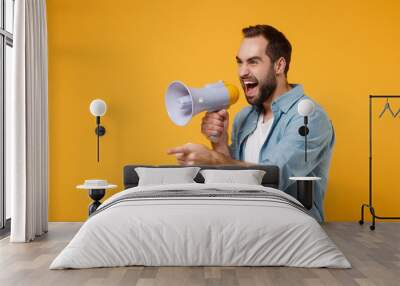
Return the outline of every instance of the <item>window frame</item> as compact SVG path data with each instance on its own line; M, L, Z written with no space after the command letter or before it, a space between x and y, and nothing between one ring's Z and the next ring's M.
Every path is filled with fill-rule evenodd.
M5 106L6 86L7 84L5 80L6 76L6 46L13 48L13 34L6 30L6 17L10 15L6 15L6 0L0 0L1 10L0 33L0 84L0 131L0 237L10 232L10 217L8 220L6 217L6 200L5 177ZM15 0L7 0L12 2L13 8L12 10L14 15Z

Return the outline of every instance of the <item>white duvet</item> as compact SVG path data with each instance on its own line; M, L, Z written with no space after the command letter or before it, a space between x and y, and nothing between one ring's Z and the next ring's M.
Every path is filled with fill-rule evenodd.
M156 266L268 266L320 267L347 268L352 266L327 235L316 220L297 208L287 204L255 198L238 198L232 197L220 198L206 197L158 198L124 201L114 204L109 204L120 197L135 192L178 190L195 190L202 191L211 188L221 191L232 191L261 190L281 196L299 204L294 198L278 190L261 186L224 184L181 184L138 187L128 189L109 198L99 207L104 209L87 220L72 240L50 265L50 269L106 267L136 265Z

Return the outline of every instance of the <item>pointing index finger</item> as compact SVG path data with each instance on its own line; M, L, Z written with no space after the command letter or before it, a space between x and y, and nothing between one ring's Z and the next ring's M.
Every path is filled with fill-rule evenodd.
M167 154L170 155L181 153L185 154L186 152L187 154L187 149L183 146L178 146L180 147L176 147L168 149Z

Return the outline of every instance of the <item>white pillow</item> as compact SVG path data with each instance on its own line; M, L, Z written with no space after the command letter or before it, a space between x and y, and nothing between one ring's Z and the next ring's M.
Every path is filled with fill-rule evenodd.
M264 176L266 172L262 170L249 169L243 170L232 170L210 169L206 169L200 171L205 180L205 183L229 183L242 184L257 185L261 185Z
M173 184L196 183L193 179L195 178L200 169L199 167L187 167L165 168L138 167L136 167L135 170L138 175L139 179L138 186L156 185Z

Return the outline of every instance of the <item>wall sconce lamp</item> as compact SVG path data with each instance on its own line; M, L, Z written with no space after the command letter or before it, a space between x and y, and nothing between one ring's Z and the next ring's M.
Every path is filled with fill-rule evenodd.
M306 209L310 210L313 206L313 202L314 182L321 179L320 177L315 177L308 176L304 177L290 177L289 179L297 182L297 199L303 204ZM308 117L312 115L315 110L315 105L312 101L308 99L304 99L299 102L297 108L298 106L298 113L304 117L304 125L298 129L299 134L305 138L305 161L307 164L307 136L309 133L309 128L307 127L308 123Z
M315 105L312 101L308 99L304 99L299 102L298 107L298 113L303 116L304 116L304 125L299 128L299 134L305 138L305 162L307 162L307 136L309 132L309 130L307 126L308 122L308 116L309 116L313 113L315 109Z
M106 103L103 100L99 99L94 99L90 104L90 111L96 118L96 125L95 133L97 136L97 162L99 162L99 137L104 135L106 131L104 127L100 124L100 117L105 115L104 114L106 113L107 107Z

